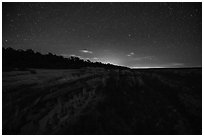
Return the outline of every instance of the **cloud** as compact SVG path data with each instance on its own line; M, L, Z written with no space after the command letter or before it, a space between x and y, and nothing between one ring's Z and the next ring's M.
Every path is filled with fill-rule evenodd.
M89 50L85 49L81 50L80 51L80 52L85 53L92 54L93 52Z
M134 55L134 52L132 52L127 55L129 57Z

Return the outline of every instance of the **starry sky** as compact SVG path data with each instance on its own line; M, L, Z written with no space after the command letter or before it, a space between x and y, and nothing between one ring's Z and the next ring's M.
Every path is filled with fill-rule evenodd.
M202 67L202 2L190 3L161 3L157 2L151 3L131 2L108 2L104 3L100 2L89 2L43 3L19 3L3 2L2 13L2 43L3 47L11 47L15 49L32 49L43 54L50 52L54 54L61 55L65 57L76 56L86 60L97 61L136 68L145 67Z

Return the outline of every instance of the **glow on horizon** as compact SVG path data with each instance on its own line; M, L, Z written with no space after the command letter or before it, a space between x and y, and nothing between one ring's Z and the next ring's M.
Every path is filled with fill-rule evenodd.
M116 59L111 57L107 57L105 58L98 58L93 61L95 61L102 62L100 63L108 64L109 63L110 64L122 66L121 63L122 62L118 59Z
M168 67L164 67L160 66L156 67L144 66L145 67L140 66L142 67L131 67L129 68L136 69L142 69L140 68L144 69L157 68L166 68Z

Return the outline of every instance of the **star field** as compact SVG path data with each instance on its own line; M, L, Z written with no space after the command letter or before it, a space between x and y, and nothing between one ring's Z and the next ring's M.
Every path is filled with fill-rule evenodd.
M106 63L110 63L132 67L193 67L201 66L202 62L202 3L149 3L119 3L115 2L101 3L89 3L91 2L80 3L10 3L3 2L2 26L3 40L3 47L11 47L17 49L31 49L45 53L50 52L67 57L73 55L93 61L100 61Z

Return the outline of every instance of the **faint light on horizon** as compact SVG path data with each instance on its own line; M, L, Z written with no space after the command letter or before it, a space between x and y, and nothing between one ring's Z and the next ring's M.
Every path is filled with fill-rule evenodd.
M109 58L100 58L97 60L103 63L108 64L109 63L110 64L117 65L121 65L121 63L119 59Z
M66 58L73 57L77 57L81 58L83 57L73 54L59 54L62 56Z
M97 60L100 58L95 57L92 59Z
M154 64L150 65L144 65L144 66L140 64L133 66L129 66L127 67L134 68L172 68L185 67L184 63L180 63L174 62L175 63L163 64L157 64L159 65Z
M138 69L144 69L157 68L167 68L165 67L160 66L156 67L146 66L141 66L139 67L131 67L129 68Z

